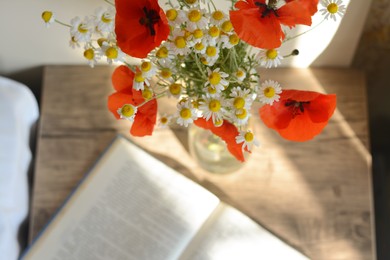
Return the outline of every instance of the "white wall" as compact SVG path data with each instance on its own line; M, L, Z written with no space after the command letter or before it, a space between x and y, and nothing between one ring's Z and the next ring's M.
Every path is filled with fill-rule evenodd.
M37 1L25 0L0 0L0 31L1 35L0 46L0 74L6 74L46 64L65 64L84 63L81 50L75 51L68 46L68 29L55 24L48 29L44 25L41 19L41 13L45 10L51 10L55 12L58 19L68 23L75 15L84 16L93 13L96 7L107 4L102 0L41 0ZM336 37L328 48L326 43L330 40L337 29L338 25L330 21L331 27L330 32L325 32L327 25L323 24L315 31L304 36L300 40L311 43L305 46L298 42L290 43L301 48L301 55L285 63L292 66L303 67L313 64L317 66L349 66L353 57L361 33L371 0L351 0L347 13ZM222 0L216 0L220 6L224 6L226 2ZM310 52L310 57L303 55Z

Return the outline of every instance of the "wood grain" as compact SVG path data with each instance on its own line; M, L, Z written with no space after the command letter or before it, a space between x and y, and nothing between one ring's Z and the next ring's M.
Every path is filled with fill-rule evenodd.
M303 143L289 142L281 139L278 134L264 126L258 117L254 116L255 133L262 146L256 148L244 166L233 174L211 174L201 169L188 153L186 129L178 128L155 131L152 137L134 138L128 134L129 123L115 120L106 107L107 96L113 91L110 81L112 67L100 66L93 69L82 66L49 66L45 68L40 127L32 206L30 239L34 238L43 227L118 132L123 133L153 155L213 192L224 201L233 205L312 259L337 260L375 259L374 246L371 180L371 158L369 150L367 107L364 75L360 71L341 69L276 69L261 71L262 80L271 79L279 81L283 88L307 89L328 93L336 93L338 100L337 110L324 131L312 141ZM159 105L162 110L174 110L173 100L160 100ZM253 112L257 116L257 106Z

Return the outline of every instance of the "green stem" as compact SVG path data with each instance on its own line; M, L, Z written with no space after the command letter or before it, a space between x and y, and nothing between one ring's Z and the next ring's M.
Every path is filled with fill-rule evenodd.
M72 26L68 24L66 24L56 19L55 18L55 22L59 24L64 26L69 27L71 28Z
M115 4L107 0L102 0L105 2L113 6L115 6Z
M159 94L154 96L154 97L148 100L145 100L144 102L137 106L137 108L138 108L144 105L150 101L154 99L157 99L162 97L166 95L166 94L167 93L163 92Z
M290 40L294 39L307 33L311 31L316 28L323 23L326 19L323 19L322 21L309 29L301 33L291 37L288 37L283 41L286 42Z

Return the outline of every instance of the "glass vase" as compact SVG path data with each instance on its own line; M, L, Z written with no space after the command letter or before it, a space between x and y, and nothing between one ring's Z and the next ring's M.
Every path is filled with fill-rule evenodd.
M244 163L237 160L228 150L225 142L219 137L215 135L209 130L204 129L193 125L189 127L188 142L191 155L197 162L202 168L209 172L214 173L224 174L231 173L236 171L242 167Z

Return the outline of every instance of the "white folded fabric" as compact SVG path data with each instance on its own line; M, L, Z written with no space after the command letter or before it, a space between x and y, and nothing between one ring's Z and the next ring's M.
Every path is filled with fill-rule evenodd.
M15 81L0 76L0 259L14 260L18 258L20 251L20 247L18 241L18 232L20 225L26 218L28 211L28 172L32 157L30 146L30 137L32 128L37 122L39 115L39 111L37 101L28 87Z

